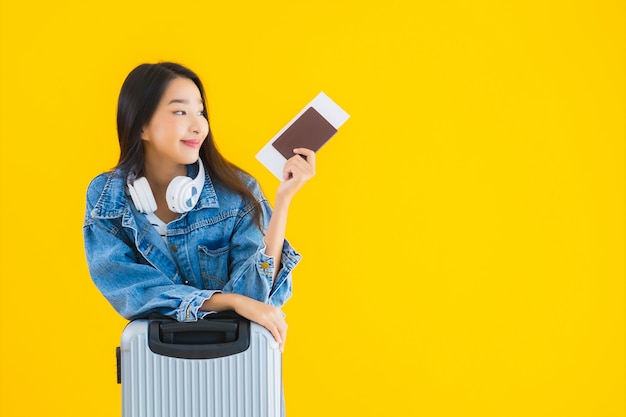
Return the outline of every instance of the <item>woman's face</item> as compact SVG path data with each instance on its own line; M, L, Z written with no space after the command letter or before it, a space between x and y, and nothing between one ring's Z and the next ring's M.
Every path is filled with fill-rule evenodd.
M170 165L186 165L198 161L200 148L208 133L208 122L203 113L203 104L201 94L194 82L187 78L179 77L172 80L167 87L149 123L143 128L141 137L144 142L146 163L155 164L164 167Z

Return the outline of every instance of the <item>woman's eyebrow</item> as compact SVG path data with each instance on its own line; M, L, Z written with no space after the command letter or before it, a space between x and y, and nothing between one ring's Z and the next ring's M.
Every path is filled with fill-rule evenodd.
M168 102L168 105L175 103L185 104L187 105L189 104L189 100L183 99L173 99ZM203 103L202 99L199 99L198 102L199 104L203 104Z

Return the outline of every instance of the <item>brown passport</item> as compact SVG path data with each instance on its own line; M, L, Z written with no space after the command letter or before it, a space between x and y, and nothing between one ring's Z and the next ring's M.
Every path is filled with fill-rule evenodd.
M283 132L271 145L282 154L287 159L294 156L293 148L306 148L315 151L319 150L338 130L333 126L319 113L313 107L309 107L306 111Z

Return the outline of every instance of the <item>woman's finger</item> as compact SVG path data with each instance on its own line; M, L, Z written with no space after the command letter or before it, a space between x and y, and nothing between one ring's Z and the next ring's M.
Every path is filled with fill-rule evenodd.
M284 327L283 327L281 332L279 328L279 330L281 334L282 343L280 343L280 351L283 352L284 352L285 345L287 336L288 325L285 323Z
M272 321L262 324L266 329L270 331L270 332L278 344L283 343L280 332L278 328Z
M286 162L284 169L284 179L288 179L294 177L309 179L315 174L315 153L310 150L302 148L294 149L294 152L301 151L304 153L295 155ZM306 160L302 157L302 156L306 156Z
M305 148L295 148L293 151L294 153L299 155L304 156L305 161L309 164L314 166L315 164L315 152L309 149Z
M294 156L292 159L288 160L283 169L285 171L283 176L285 180L292 178L301 178L306 175L308 169L306 163L302 158L298 156Z

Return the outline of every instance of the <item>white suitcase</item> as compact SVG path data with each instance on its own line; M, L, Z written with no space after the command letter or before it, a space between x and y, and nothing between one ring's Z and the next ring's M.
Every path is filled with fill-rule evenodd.
M279 417L284 414L282 399L281 366L281 355L278 344L267 329L232 313L221 313L193 323L181 323L168 319L137 320L130 322L124 330L118 354L118 380L122 386L122 417Z

